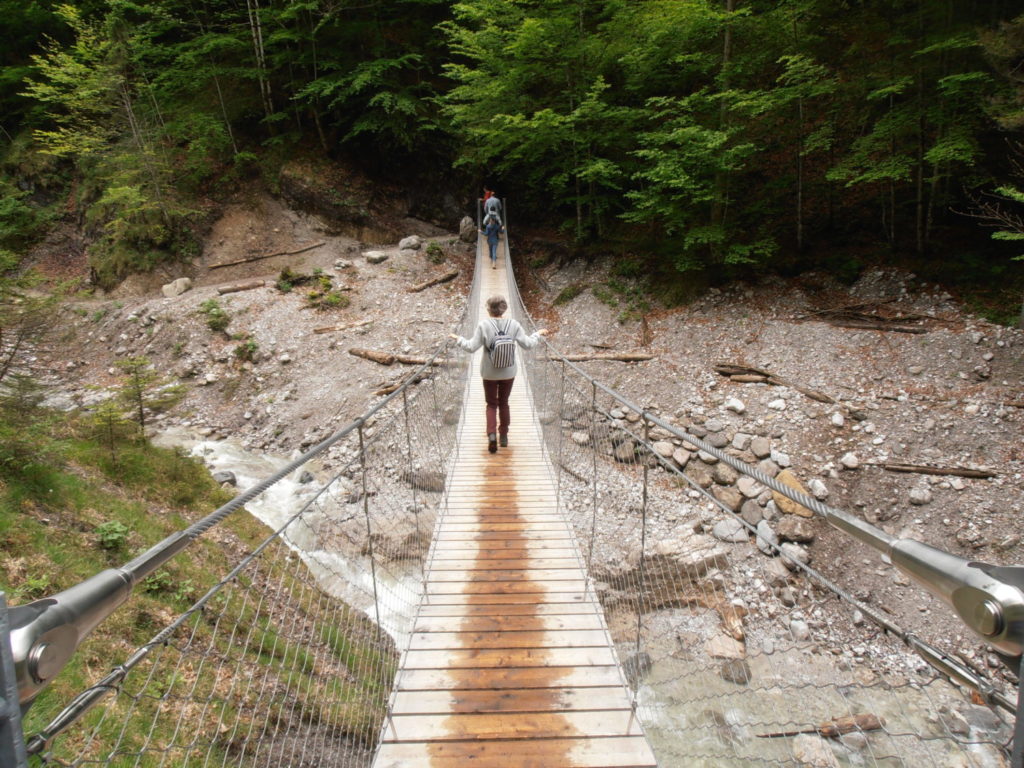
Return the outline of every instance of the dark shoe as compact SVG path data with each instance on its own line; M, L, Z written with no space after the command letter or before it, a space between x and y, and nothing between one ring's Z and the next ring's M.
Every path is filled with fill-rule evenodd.
M500 446L503 447L507 447L508 445L508 438L507 434L504 434L500 435Z
M493 454L497 452L497 442L496 435L491 432L488 436L488 451Z

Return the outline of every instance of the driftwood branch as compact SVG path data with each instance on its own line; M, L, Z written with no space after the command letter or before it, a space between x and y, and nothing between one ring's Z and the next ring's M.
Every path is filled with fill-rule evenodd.
M654 355L649 353L631 352L612 352L610 353L585 353L581 354L565 355L564 359L570 362L601 361L636 362L646 361L654 359ZM548 357L547 360L555 360L563 358L554 358Z
M265 281L261 280L255 280L248 282L225 286L218 287L216 292L220 295L223 295L231 293L252 290L265 286Z
M762 734L757 734L757 738L766 738L789 737L804 734L816 733L825 738L835 738L856 731L868 731L881 729L885 724L885 719L870 713L865 713L837 718L808 728Z
M843 405L829 395L794 382L774 374L769 371L736 364L720 363L714 366L715 371L735 381L743 383L766 383L779 386L785 386L800 392L812 399L823 403Z
M901 326L892 324L888 322L845 320L834 320L829 323L837 327L843 327L855 329L875 330L911 334L923 334L927 333L927 329L922 327L914 326Z
M277 256L294 255L325 245L327 241L321 241L295 250L278 252L250 257L220 264L212 265L210 269L214 269L237 265L275 257Z
M987 479L996 477L997 473L990 471L959 467L937 467L887 462L874 462L869 466L877 466L892 472L911 473L931 475L957 476L970 478Z
M453 280L459 275L459 270L455 269L444 274L411 287L406 290L411 293L421 292L427 288Z
M918 326L910 326L905 324L913 321L926 319L925 315L912 313L893 316L880 313L876 310L882 305L892 303L895 299L885 299L851 304L840 307L832 307L810 311L803 317L822 320L834 326L850 328L916 334L923 334L927 332L926 328Z
M376 396L388 395L397 390L408 380L408 375L394 382L384 384L372 394ZM412 374L411 384L417 384L432 377L429 373Z
M349 353L355 356L370 360L378 363L382 365L389 366L397 363L405 365L417 365L421 366L427 364L427 358L396 353L392 353L362 348L349 348ZM435 359L430 364L434 366L442 366L448 364L445 360Z
M313 329L313 333L320 334L330 332L347 330L367 325L373 322L372 319L366 319L356 322L338 325L318 327Z

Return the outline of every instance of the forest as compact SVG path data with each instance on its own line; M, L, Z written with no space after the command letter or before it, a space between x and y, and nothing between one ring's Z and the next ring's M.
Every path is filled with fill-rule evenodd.
M10 275L55 221L73 221L84 233L95 282L104 286L160 262L194 256L216 203L256 178L271 188L283 159L302 154L357 165L370 176L454 191L464 200L487 178L515 203L520 222L559 230L580 253L608 252L639 272L669 276L712 275L714 280L817 269L852 278L867 262L899 262L946 283L970 281L1017 314L1024 261L1024 13L1008 0L453 0L0 0L0 268Z

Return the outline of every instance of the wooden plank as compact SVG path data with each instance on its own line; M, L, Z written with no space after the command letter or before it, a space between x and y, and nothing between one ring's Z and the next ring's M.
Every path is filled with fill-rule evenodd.
M606 627L601 616L592 613L582 613L563 615L501 615L456 617L450 616L418 617L413 628L415 633L472 632L508 632L531 631L580 630L602 630Z
M602 687L622 685L622 676L617 667L610 665L600 665L580 667L520 667L489 669L476 669L471 676L445 669L407 669L400 672L396 682L396 691L420 690L494 690L563 687Z
M596 647L539 649L490 649L410 650L403 655L403 667L407 669L438 669L497 668L527 666L541 667L560 666L607 666L617 663L609 647Z
M425 596L426 601L434 605L457 605L476 604L480 605L523 604L536 605L539 599L546 603L568 603L572 602L589 603L593 601L594 596L580 590L572 592L567 592L487 594L441 593L434 594L428 592Z
M477 632L463 631L426 633L421 631L413 634L409 646L410 650L478 649L573 648L607 647L608 637L604 630L575 630L523 631L519 632L502 630L497 632Z
M400 691L392 698L391 713L403 715L422 714L444 714L448 713L471 714L518 712L552 712L630 709L630 700L622 686L579 688L540 688L454 691Z
M426 592L431 595L458 594L470 596L530 595L543 600L544 595L557 590L583 592L587 586L583 579L572 580L538 582L534 581L518 582L514 581L474 582L428 582Z
M595 738L578 737L540 741L489 741L451 742L427 745L419 742L382 744L374 764L375 768L465 768L470 765L476 768L551 768L570 765L576 768L649 768L657 765L644 736Z
M548 739L585 734L590 737L633 736L643 734L632 710L619 710L553 713L506 713L500 714L393 715L383 731L383 741L451 741L493 739Z
M433 558L430 563L429 573L440 571L457 571L467 575L470 571L483 570L516 569L524 570L530 568L547 569L562 569L573 568L578 569L582 566L576 558L568 555L560 558L550 557L528 557L478 558L473 559L459 558Z
M431 569L426 580L431 583L441 583L439 582L470 584L482 584L486 582L497 581L519 582L524 581L543 582L550 581L583 580L583 571L574 563L571 568L555 569L530 568L518 570L507 569L501 570L482 569L478 571L474 571L471 579L467 579L466 571L440 570Z
M474 617L497 616L536 616L540 617L597 614L597 609L593 601L555 602L548 600L540 604L488 604L452 603L445 604L433 603L421 604L418 617Z

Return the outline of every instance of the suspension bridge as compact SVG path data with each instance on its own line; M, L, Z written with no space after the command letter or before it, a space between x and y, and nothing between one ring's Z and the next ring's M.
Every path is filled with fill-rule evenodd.
M0 610L0 765L18 767L39 761L65 766L545 766L1006 766L1024 768L1018 676L1024 635L1024 578L1020 567L971 562L913 540L897 538L780 482L739 450L725 450L597 381L545 343L523 357L513 392L510 445L487 453L477 361L441 343L424 366L360 417L213 513L134 558L52 598ZM827 521L854 547L907 575L938 597L1010 671L1001 677L966 661L953 637L921 637L902 628L899 617L855 599L856 582L835 584L694 480L676 451L706 464L728 466L763 498L782 496ZM140 646L111 659L110 670L65 702L42 695L90 632L125 603L141 580L248 505L270 507L271 533L238 557L195 603ZM490 269L479 242L476 274L459 330L470 336L488 294L506 294L512 316L534 328L518 291L506 237L497 269ZM285 513L272 491L317 458L339 470ZM746 533L729 546L705 533L707 518L737 520Z

